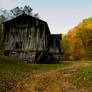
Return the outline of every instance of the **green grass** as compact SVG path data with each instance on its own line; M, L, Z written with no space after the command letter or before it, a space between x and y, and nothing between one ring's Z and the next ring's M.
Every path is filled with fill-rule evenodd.
M17 59L4 56L0 56L0 72L16 72L14 73L19 72L29 72L34 73L34 71L39 72L51 70L66 66L66 65L70 65L72 63L70 62L62 62L58 64L27 64L20 60L17 60Z
M5 92L6 89L11 90L14 85L16 85L17 81L22 80L24 78L26 78L24 77L30 74L37 73L39 73L44 72L56 69L62 67L66 66L71 65L71 62L62 62L59 64L27 64L20 60L14 59L16 58L12 58L5 56L0 56L0 92Z
M89 63L90 65L90 66L85 68L79 72L75 74L72 78L73 83L78 86L81 87L79 86L92 87L92 61L83 61Z

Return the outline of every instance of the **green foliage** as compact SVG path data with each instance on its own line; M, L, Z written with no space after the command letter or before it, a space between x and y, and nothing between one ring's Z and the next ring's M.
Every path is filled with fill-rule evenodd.
M88 60L92 60L92 51L87 51L87 52L86 56Z

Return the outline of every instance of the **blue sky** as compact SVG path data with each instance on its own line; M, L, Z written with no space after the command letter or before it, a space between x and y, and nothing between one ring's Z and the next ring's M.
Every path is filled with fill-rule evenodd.
M51 33L60 33L64 34L66 33L75 26L79 24L83 19L87 18L92 17L92 0L0 0L0 8L8 9L8 10L13 8L17 6L29 5L32 6L33 9L35 13L38 12L39 14L40 19L45 20L48 24L51 31Z

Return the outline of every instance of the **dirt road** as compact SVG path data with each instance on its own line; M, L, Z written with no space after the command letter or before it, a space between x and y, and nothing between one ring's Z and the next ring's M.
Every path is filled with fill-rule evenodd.
M74 64L71 66L66 67L62 68L61 68L47 72L38 74L34 74L26 76L26 78L20 82L17 83L16 92L89 92L86 88L86 91L84 87L79 88L72 83L71 79L73 75L77 72L79 72L82 68L90 66L90 64L86 63L76 63L76 65Z

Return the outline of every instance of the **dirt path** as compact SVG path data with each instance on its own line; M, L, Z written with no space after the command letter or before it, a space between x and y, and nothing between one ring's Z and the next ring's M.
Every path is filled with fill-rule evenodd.
M86 90L83 89L85 88L78 88L74 85L72 84L70 80L73 74L79 71L81 70L79 69L90 66L90 64L86 63L76 63L76 66L74 63L72 66L61 68L47 72L38 74L30 75L29 75L25 78L24 79L22 82L17 83L17 85L16 92L89 92Z

